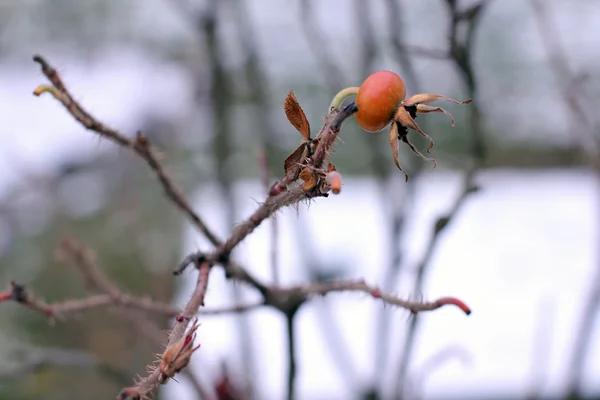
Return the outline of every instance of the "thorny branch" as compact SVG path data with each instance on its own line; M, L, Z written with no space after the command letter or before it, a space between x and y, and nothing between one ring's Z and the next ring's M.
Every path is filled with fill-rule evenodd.
M144 160L154 172L169 199L179 208L208 239L215 246L220 245L220 240L208 227L200 217L192 208L181 192L175 185L166 173L147 138L138 132L135 140L131 140L121 133L101 123L85 110L72 96L65 86L55 68L51 67L43 57L36 55L32 59L39 64L44 74L54 86L41 85L33 93L38 96L45 92L51 93L53 97L60 101L70 114L87 129L91 130L123 147L129 148Z
M290 318L311 297L344 291L365 293L389 305L407 309L413 313L434 310L445 305L455 305L468 315L471 310L458 299L448 297L427 303L406 301L386 293L361 281L342 281L286 288L268 286L256 279L242 266L229 258L232 250L265 220L284 207L318 197L326 197L330 188L326 179L309 189L296 183L297 174L288 174L273 185L265 202L249 217L235 228L227 240L222 241L211 232L164 171L146 138L140 134L133 140L97 121L74 100L57 73L40 55L33 59L42 66L42 70L53 86L40 86L33 93L37 95L48 92L61 102L70 114L85 127L123 147L130 148L147 162L162 185L168 198L206 235L216 248L212 253L199 252L189 255L175 272L177 276L192 262L199 270L196 284L192 297L182 310L177 310L169 305L129 295L123 292L106 277L95 265L93 258L88 251L69 242L64 243L61 249L81 270L89 285L101 293L81 300L72 300L58 304L48 304L36 297L22 285L13 284L10 291L0 293L0 301L13 300L51 316L58 316L95 307L110 305L135 308L175 317L176 322L168 337L168 343L164 352L157 361L158 365L150 365L146 378L139 378L134 386L123 389L117 399L142 399L152 395L159 385L165 383L188 364L193 353L198 347L193 346L198 325L196 321L189 327L190 322L204 304L211 267L217 264L222 265L229 277L246 283L258 290L263 296L263 301L256 304L205 313L245 311L264 305L274 307ZM310 140L313 150L299 165L292 168L303 168L317 172L325 170L326 161L339 134L343 122L358 110L353 103L341 110L331 109L325 119L324 124L315 138Z
M124 292L115 285L104 273L96 263L92 251L88 248L71 240L64 240L60 245L57 253L59 258L76 266L84 278L87 288L100 293L79 299L71 299L61 302L49 304L35 295L28 287L12 281L9 291L0 292L0 302L11 300L37 311L41 312L49 317L51 322L55 319L63 320L73 314L96 308L119 306L153 313L167 317L176 317L182 314L182 310L167 303L147 298L140 298ZM262 305L262 302L245 305L241 305L216 309L206 309L198 311L196 315L215 315L227 313L237 313L249 311Z
M363 281L333 281L333 282L313 284L305 286L299 286L286 289L280 289L276 290L277 293L289 296L301 296L309 298L313 296L329 294L335 292L361 292L367 294L376 299L380 299L385 305L396 306L408 310L414 314L425 311L431 311L447 305L452 305L457 307L469 316L472 310L461 301L455 298L449 297L444 297L431 302L415 302L402 299L390 294L382 292L379 288L368 285Z

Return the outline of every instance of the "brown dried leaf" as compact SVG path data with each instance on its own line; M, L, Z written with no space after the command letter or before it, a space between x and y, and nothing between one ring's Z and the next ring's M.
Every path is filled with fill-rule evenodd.
M455 121L452 115L448 112L442 108L438 107L431 106L424 104L419 104L416 106L417 112L418 113L427 113L434 112L443 113L448 116L451 120L451 126L455 128Z
M336 170L335 166L331 163L328 163L328 172L336 171Z
M304 181L303 188L305 191L309 191L313 189L317 184L317 180L310 168L305 168L300 172L299 177Z
M460 101L444 96L436 94L427 94L423 93L421 94L417 94L412 96L406 100L405 100L404 104L407 106L415 105L419 104L432 102L441 99L446 100L452 102L456 104L468 104L472 102L472 99L468 99L464 101Z
M288 173L293 173L294 176L291 177L292 181L296 179L299 168L298 164L302 163L302 162L305 157L306 151L307 149L304 141L300 146L293 151L284 161L284 171L287 177Z
M410 128L418 132L422 136L426 138L430 143L427 149L428 154L434 146L434 142L432 138L427 134L423 131L421 129L414 120L409 113L404 107L399 107L399 108L394 117L394 120L402 125L402 126Z
M390 145L392 150L394 163L397 167L405 176L405 181L407 182L409 177L407 173L402 169L399 163L399 143L398 138L399 132L398 127L396 122L391 124L390 135Z
M285 100L284 106L284 110L289 121L300 133L308 141L310 137L310 126L307 118L304 112L299 104L295 95L293 91L290 91L287 96Z

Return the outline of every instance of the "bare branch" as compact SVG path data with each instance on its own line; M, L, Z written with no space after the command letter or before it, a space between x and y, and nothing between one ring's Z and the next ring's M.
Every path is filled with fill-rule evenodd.
M296 364L296 342L294 329L295 321L295 313L286 316L286 327L288 346L288 366L287 389L287 400L293 400L295 397L295 387L297 367Z
M432 302L421 302L404 300L400 298L390 294L382 292L379 288L367 285L364 281L334 281L332 282L293 287L286 289L273 289L275 294L290 296L304 296L308 298L318 295L324 295L336 292L361 292L369 295L374 298L379 299L387 305L406 309L415 314L426 311L431 311L447 305L453 305L463 311L466 315L470 315L471 311L469 307L461 301L455 298L449 297L444 297Z
M41 312L49 317L53 323L54 317L63 320L70 315L91 309L107 307L121 307L149 312L168 317L177 317L182 315L182 310L167 303L147 298L137 297L124 292L115 284L111 281L97 265L92 250L72 240L64 240L59 247L58 255L61 260L70 262L77 267L84 277L89 288L100 293L79 299L72 299L55 303L48 303L38 297L25 286L12 281L10 290L0 293L0 302L10 300L15 301L31 309ZM257 302L246 305L237 305L220 308L199 310L196 315L216 315L228 313L241 313L255 309L264 305L264 302Z
M208 239L213 245L217 246L221 243L219 239L208 227L201 218L192 208L184 196L167 175L151 147L149 140L138 132L135 140L131 140L118 131L107 126L100 122L90 114L77 102L73 98L62 81L56 70L40 55L36 55L32 59L40 65L43 73L54 86L39 86L33 93L38 96L45 92L51 93L55 99L61 102L68 112L81 124L87 129L91 130L119 145L130 149L144 160L154 172L169 199L177 206Z
M567 108L572 127L576 133L581 135L580 138L584 144L589 142L594 148L594 154L600 150L600 137L594 136L594 125L588 113L583 107L581 103L582 95L582 90L575 75L570 68L568 60L568 53L564 47L560 42L560 35L554 27L557 25L552 21L544 3L538 0L530 0L541 39L548 56L548 62L559 86L563 102Z
M10 382L26 375L38 372L46 368L75 368L79 369L84 368L95 369L104 375L117 382L121 383L129 379L128 373L119 369L102 362L88 352L79 350L54 348L41 348L31 350L15 352L14 357L18 360L13 367L9 367L9 362L3 362L3 366L0 370L0 382Z

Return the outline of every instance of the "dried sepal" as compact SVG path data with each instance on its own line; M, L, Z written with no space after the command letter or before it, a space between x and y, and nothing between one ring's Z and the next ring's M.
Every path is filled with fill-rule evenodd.
M435 168L437 167L437 163L435 159L426 157L420 152L417 149L408 138L408 135L402 135L401 134L400 139L403 143L407 144L410 149L412 153L417 155L423 159L427 161L429 161L433 162Z
M284 110L289 121L307 141L310 139L310 125L306 116L303 110L299 104L295 95L293 91L290 91L287 96L284 103Z
M303 189L306 191L310 191L316 187L318 181L317 180L310 168L306 167L300 172L299 177L304 181L303 185Z
M394 122L391 126L390 131L390 144L392 151L394 163L397 167L405 176L405 181L408 182L408 175L402 168L399 163L399 131L398 122Z
M433 112L442 113L449 117L451 120L451 126L455 128L455 121L453 117L449 112L444 109L440 107L436 107L424 104L418 104L416 107L417 113L428 113Z
M428 154L434 146L434 142L432 138L427 134L423 131L421 129L412 117L409 112L405 107L399 107L394 117L394 121L401 124L403 126L414 130L418 132L422 136L426 138L430 143L427 149Z
M185 367L190 362L191 356L201 345L194 347L194 343L196 336L196 331L199 326L197 318L195 319L190 329L176 342L167 347L160 360L159 369L166 382L166 377L171 378Z
M291 181L293 181L297 179L299 171L300 171L299 166L303 161L306 158L308 149L307 150L306 142L304 142L299 146L285 159L284 164L284 171L287 178Z
M442 95L434 94L429 94L424 93L418 94L412 96L404 101L403 103L405 106L409 106L428 103L435 101L440 99L445 100L452 102L456 104L468 104L472 102L472 99L468 99L464 101L459 101Z

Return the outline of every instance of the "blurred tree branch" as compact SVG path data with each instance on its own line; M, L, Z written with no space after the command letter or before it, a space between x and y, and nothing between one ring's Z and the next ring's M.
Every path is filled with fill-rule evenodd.
M477 97L477 85L475 73L472 67L473 47L475 37L483 11L492 0L481 0L466 10L460 11L456 0L445 0L449 13L450 24L448 36L451 60L460 72L465 82L467 90L467 96L473 100L470 112L470 129L472 133L471 152L473 159L473 164L466 172L460 193L446 215L439 217L436 221L424 254L416 269L416 276L413 288L413 294L421 293L424 285L430 261L440 241L442 232L458 214L470 194L477 190L474 182L477 170L482 167L486 157L486 152L481 123L481 114ZM401 399L404 394L404 388L412 355L420 317L416 314L410 321L404 342L398 374L397 384L394 391L396 398ZM459 29L460 25L466 25L466 35L463 39L459 37Z
M130 377L128 372L122 371L117 368L101 362L91 354L85 351L69 349L57 349L46 348L24 351L18 351L13 355L19 360L14 367L3 367L0 371L0 382L7 382L12 381L26 375L36 373L48 368L75 368L73 369L86 368L97 369L100 373L121 384L124 384L129 381Z
M596 184L596 194L600 197L600 137L598 133L600 123L593 118L590 110L585 109L581 101L585 96L577 75L570 69L568 50L560 43L560 33L555 29L556 23L552 21L546 4L538 0L530 0L541 39L547 53L549 66L554 74L560 90L560 98L564 105L570 122L570 131L578 136L579 147L583 157L594 172ZM600 261L597 261L590 282L590 286L575 333L570 363L566 397L570 399L582 399L582 386L583 374L591 345L595 326L600 312ZM596 208L600 209L600 202Z

